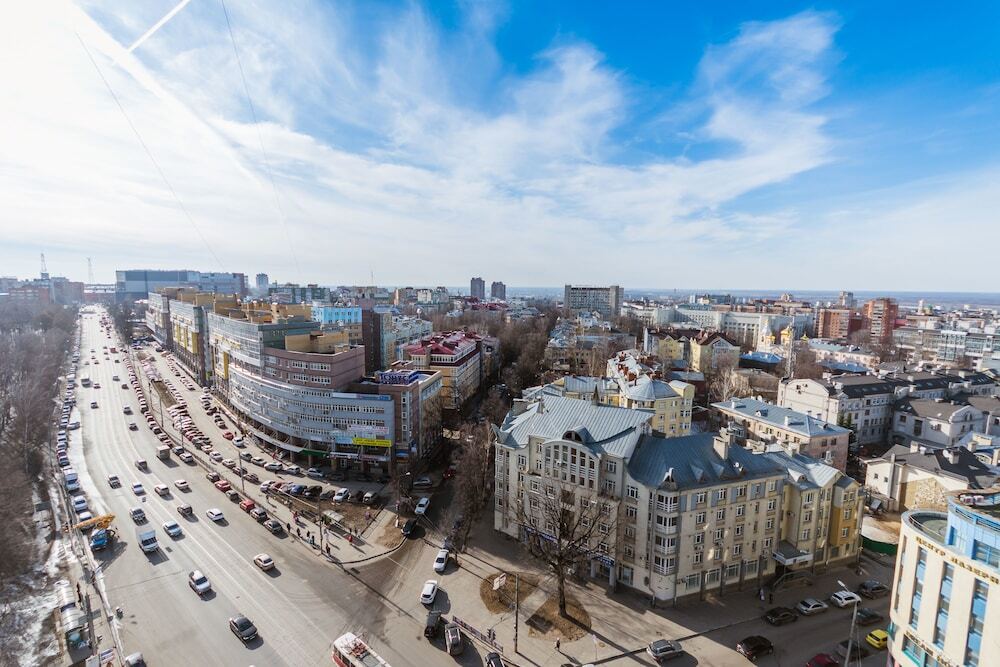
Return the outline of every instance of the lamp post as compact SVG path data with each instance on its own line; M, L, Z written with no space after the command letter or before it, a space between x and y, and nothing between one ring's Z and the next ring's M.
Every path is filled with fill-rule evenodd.
M849 666L852 661L853 638L855 630L857 613L859 603L855 601L852 616L851 626L848 639L847 650L845 660L845 664ZM845 592L849 592L847 585L838 578L837 582Z

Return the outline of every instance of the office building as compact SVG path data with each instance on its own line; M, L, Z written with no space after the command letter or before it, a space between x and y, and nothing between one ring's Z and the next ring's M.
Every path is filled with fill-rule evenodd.
M268 299L276 303L295 304L309 304L315 301L328 302L330 298L329 288L319 286L315 284L309 284L305 286L290 283L267 288Z
M247 294L246 274L236 273L204 272L185 270L117 270L116 274L115 293L116 301L145 299L149 293L159 291L163 288L188 288L198 291L225 294L235 294L241 297Z
M270 283L268 274L262 272L257 274L255 278L255 285L257 293L260 295L266 294L268 290Z
M961 665L965 667L988 667L1000 664L1000 637L986 631L1000 624L1000 525L997 518L1000 501L1000 489L951 492L946 499L946 511L915 509L903 514L890 606L889 664L895 667L942 665Z
M613 285L607 287L585 286L577 286L566 284L564 290L563 308L569 314L574 314L582 312L593 313L598 313L605 319L614 319L619 317L621 309L624 304L624 291L622 287Z
M499 281L494 281L491 285L491 298L496 300L505 301L506 299L506 287L504 283Z
M470 282L470 296L481 300L485 300L485 281L480 277L473 277Z

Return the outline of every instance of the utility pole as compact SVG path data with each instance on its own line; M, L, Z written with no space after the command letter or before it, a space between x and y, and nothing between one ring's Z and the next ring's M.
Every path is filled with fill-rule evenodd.
M514 572L515 580L515 604L514 627L514 652L518 654L518 638L519 616L519 575Z
M855 601L854 605L852 617L851 627L849 635L845 660L845 665L849 666L852 661L852 657L853 641L856 624L857 611L860 603ZM848 588L842 581L838 580L837 583L842 586L844 592L848 591Z

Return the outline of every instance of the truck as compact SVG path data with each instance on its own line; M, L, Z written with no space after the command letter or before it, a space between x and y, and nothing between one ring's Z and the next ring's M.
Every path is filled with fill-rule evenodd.
M85 377L81 379L81 385L84 387L90 387L91 385L91 380L89 377Z
M168 460L170 457L170 446L162 445L157 448L157 457L162 460Z
M136 527L136 537L142 551L146 553L152 553L160 550L157 541L155 528Z
M108 528L102 528L95 531L92 535L90 541L90 546L93 551L98 551L113 545L114 540L116 536L116 532L112 529Z

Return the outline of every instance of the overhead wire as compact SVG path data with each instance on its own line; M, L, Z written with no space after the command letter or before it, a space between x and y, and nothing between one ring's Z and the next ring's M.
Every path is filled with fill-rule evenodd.
M178 207L191 225L215 261L224 272L225 267L195 221L192 215L181 199L162 168L125 109L107 78L106 78L87 45L78 32L73 31L77 38L115 103L166 187L171 194Z
M235 38L229 13L224 0L220 0L225 17L229 34L236 59L248 104L256 131L264 165L270 181L277 211L279 215L292 258L295 264L297 276L301 280L301 267L291 239L286 217L281 203L277 185L266 149L264 145L261 127L256 113L256 109L251 96L240 52Z

